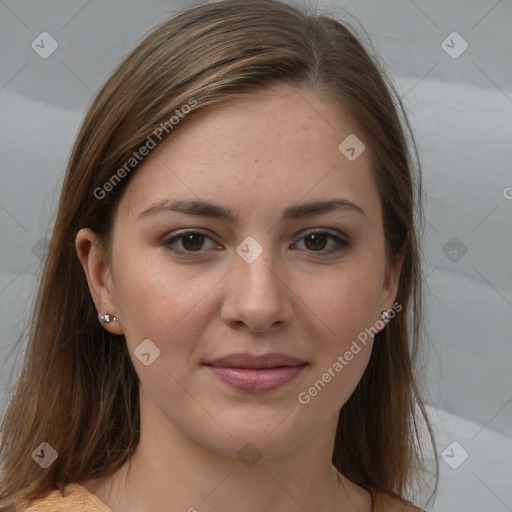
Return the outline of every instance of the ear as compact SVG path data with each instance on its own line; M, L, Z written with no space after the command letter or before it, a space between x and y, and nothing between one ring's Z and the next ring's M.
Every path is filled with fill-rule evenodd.
M386 271L381 296L379 313L393 308L398 291L400 280L401 272L405 256L405 244L394 257L394 258L390 265L386 265ZM401 305L395 310L401 311L402 307Z
M107 324L101 323L104 328L113 334L119 335L124 333L122 326L118 306L115 297L115 292L112 280L111 270L105 255L99 243L97 235L90 228L85 228L78 231L75 242L77 254L86 276L89 289L99 315L108 314L112 316L116 316L119 320Z

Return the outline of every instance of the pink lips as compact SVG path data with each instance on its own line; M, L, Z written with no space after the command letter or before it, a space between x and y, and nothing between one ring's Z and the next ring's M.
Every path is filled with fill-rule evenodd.
M209 370L224 382L238 390L255 393L269 392L279 388L292 380L302 372L307 363L291 356L277 353L264 354L266 355L255 356L248 354L234 354L214 360L205 364Z

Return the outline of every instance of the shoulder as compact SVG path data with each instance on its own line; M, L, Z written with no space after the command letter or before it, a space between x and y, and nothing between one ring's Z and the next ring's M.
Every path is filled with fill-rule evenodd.
M109 508L99 500L99 498L77 483L72 483L65 485L55 485L41 490L37 492L29 503L19 510L19 512L74 512L77 510L86 510L89 512L112 512Z
M372 491L372 512L424 512L423 510L417 507L408 501L394 497L389 494L375 491Z

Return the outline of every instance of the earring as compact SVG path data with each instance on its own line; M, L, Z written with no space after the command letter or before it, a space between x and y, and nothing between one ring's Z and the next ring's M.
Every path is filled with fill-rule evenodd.
M104 323L108 324L111 322L117 322L118 320L119 319L115 316L112 316L108 314L104 314L106 315L99 315L99 319Z
M390 320L390 316L388 312L389 311L383 311L381 314L382 319L386 322Z

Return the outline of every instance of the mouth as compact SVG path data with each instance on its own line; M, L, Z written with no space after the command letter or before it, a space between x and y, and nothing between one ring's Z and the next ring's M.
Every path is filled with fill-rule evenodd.
M213 360L204 364L208 370L226 384L240 391L251 393L261 393L270 392L282 387L296 378L308 366L307 362L288 355L275 353L256 356L249 354L234 354Z

